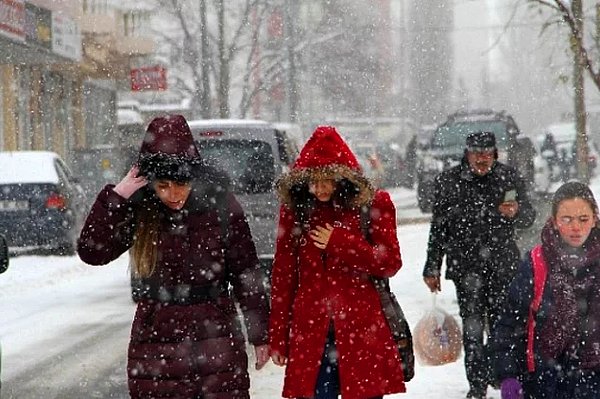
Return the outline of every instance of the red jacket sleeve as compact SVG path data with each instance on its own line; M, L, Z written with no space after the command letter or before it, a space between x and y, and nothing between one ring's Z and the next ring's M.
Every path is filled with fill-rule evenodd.
M388 193L380 190L376 192L370 210L370 233L372 245L362 234L358 235L346 229L340 228L334 229L325 251L331 267L341 267L367 273L379 277L391 277L401 268L402 264L396 226L396 213L394 205Z
M297 239L293 233L296 226L294 214L289 208L282 206L280 212L272 274L270 329L269 333L271 349L287 357L291 324L292 306L298 282L297 254Z
M133 212L132 204L128 201L114 192L112 185L108 185L101 190L92 206L84 224L78 240L77 251L80 258L86 263L93 265L104 265L116 259L121 255L132 245L134 229Z

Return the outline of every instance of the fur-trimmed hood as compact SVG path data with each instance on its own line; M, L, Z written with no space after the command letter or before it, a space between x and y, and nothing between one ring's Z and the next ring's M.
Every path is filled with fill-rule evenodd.
M305 198L308 191L308 184L311 180L324 179L333 179L337 182L345 180L351 183L356 189L350 201L351 206L358 207L370 204L374 195L374 189L371 183L364 175L356 157L333 126L318 126L303 148L299 156L292 167L291 171L282 175L275 185L281 202L285 205L292 208L297 204L297 198Z

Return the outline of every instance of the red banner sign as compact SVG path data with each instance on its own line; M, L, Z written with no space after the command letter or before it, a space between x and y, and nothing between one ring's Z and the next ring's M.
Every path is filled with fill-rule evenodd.
M17 41L24 41L25 37L25 4L24 0L0 0L0 35L6 36Z
M155 66L136 68L132 69L130 73L131 77L131 91L160 91L168 89L167 88L166 70L163 66Z

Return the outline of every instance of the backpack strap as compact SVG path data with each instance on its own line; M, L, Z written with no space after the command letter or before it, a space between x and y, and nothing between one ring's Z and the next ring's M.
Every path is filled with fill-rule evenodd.
M531 254L533 278L533 297L529 309L529 315L527 323L527 345L526 349L527 367L529 372L535 372L534 345L536 318L537 313L541 304L545 284L547 275L547 265L543 257L542 249L542 245L537 245L532 249Z

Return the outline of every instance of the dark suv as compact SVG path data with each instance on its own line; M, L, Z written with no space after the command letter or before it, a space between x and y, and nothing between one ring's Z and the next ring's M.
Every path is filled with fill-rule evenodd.
M484 131L494 132L497 143L499 161L517 168L517 169L529 188L533 185L535 148L531 140L522 134L512 116L503 111L497 112L486 109L481 110L463 111L449 115L447 120L436 128L426 149L420 152L417 168L417 196L419 208L423 212L430 212L433 202L433 189L435 177L441 172L460 163L464 153L466 137L473 132Z

